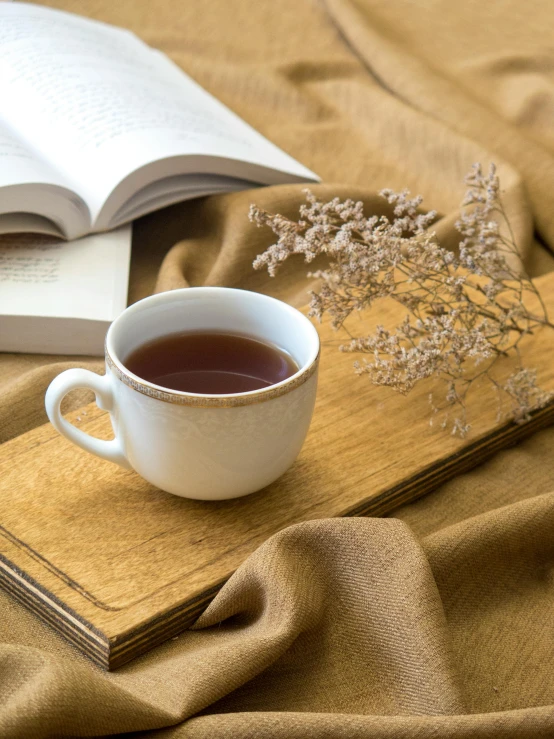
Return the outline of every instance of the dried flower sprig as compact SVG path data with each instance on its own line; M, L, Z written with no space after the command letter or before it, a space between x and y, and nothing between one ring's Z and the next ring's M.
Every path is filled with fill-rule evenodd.
M319 319L327 312L334 328L340 328L352 313L370 308L377 299L393 299L409 311L401 324L392 332L381 326L370 336L354 337L341 350L371 356L355 363L356 373L369 375L374 384L387 386L405 394L419 382L432 376L445 381L444 397L438 402L430 395L433 415L442 411L442 428L449 428L453 434L465 437L471 428L467 418L467 394L479 378L487 378L494 387L498 397L498 419L509 418L521 422L553 399L553 394L539 389L535 371L524 367L520 351L521 338L544 326L554 328L537 288L525 272L500 196L500 184L493 164L486 176L477 163L465 180L469 187L462 204L463 210L456 227L461 236L458 256L441 246L431 227L437 216L435 212L421 212L422 197L410 198L408 190L397 193L388 189L379 193L392 206L394 217L364 215L362 203L335 198L326 204L307 191L307 203L301 206L299 222L251 206L249 218L259 226L269 226L279 239L254 261L255 269L266 268L273 277L281 264L292 255L302 255L307 263L324 254L330 260L327 268L310 274L321 281L320 289L311 293L310 315ZM493 371L499 359L509 354L515 356L518 368L506 379L500 381ZM532 294L541 308L537 316L526 307L526 298Z

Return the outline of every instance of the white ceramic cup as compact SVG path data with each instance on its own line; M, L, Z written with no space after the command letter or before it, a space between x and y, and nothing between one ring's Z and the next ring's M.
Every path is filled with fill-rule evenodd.
M110 326L106 339L106 374L102 376L83 369L69 369L55 378L46 392L46 411L51 422L60 433L80 447L98 456L133 470L155 486L175 495L202 500L218 500L243 496L265 487L285 472L297 457L307 434L315 402L319 353L319 337L313 325L302 313L280 301L258 293L219 287L183 288L155 295L131 305ZM244 334L275 344L290 354L300 369L289 378L261 390L227 395L204 395L171 390L151 383L130 372L125 366L125 359L139 346L158 337L187 330L232 332ZM99 440L74 427L60 414L61 401L68 392L79 387L94 391L99 408L109 411L115 438L110 441Z

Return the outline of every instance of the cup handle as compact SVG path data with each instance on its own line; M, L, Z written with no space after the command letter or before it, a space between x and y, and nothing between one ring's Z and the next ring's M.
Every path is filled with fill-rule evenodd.
M101 376L84 369L70 369L63 372L52 381L47 390L45 398L46 412L51 423L57 431L82 449L102 458L115 463L127 469L132 469L125 455L120 440L116 437L110 441L98 439L86 433L69 423L61 414L61 403L65 395L73 389L90 389L95 393L97 406L103 410L111 411L113 407L113 395L109 379L106 375Z

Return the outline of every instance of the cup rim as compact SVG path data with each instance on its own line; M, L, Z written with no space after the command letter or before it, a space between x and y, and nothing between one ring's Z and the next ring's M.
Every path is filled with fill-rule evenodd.
M196 407L232 407L249 405L270 400L292 391L307 381L317 370L320 354L320 340L318 332L310 320L297 309L282 301L262 293L237 288L215 287L193 287L177 289L153 295L140 300L128 307L113 321L108 330L105 342L105 353L106 365L121 382L140 393L164 402ZM308 359L304 362L297 372L284 380L261 389L239 393L221 394L202 394L168 389L150 382L131 372L118 357L113 344L113 338L116 326L124 315L139 313L146 303L162 304L176 300L186 294L191 295L200 292L206 292L254 295L261 300L277 304L306 325L314 340Z

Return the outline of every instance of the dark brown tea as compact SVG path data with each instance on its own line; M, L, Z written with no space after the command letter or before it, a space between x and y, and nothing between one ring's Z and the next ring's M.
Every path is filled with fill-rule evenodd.
M291 356L276 346L244 335L219 332L183 332L158 338L139 347L128 356L124 363L129 370L146 381L173 390L204 394L233 394L261 389L282 381L296 373L299 368Z

